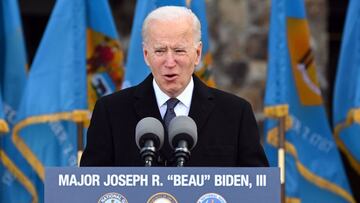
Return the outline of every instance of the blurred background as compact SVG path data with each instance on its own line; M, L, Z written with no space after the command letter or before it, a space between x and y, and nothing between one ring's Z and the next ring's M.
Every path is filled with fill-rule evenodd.
M252 104L259 120L263 118L262 114L266 75L267 59L267 50L271 0L206 0L210 40L210 50L213 54L214 61L212 66L216 83L218 88L236 94L245 98ZM311 32L311 45L314 51L319 80L327 111L330 117L331 103L341 39L348 1L328 0L305 0L308 20ZM31 63L56 0L19 0L26 45L28 53L28 61ZM127 53L135 9L136 1L116 0L109 0L112 11L124 50L125 58Z
M269 58L268 52L271 0L205 0L208 26L209 42L209 49L213 56L212 69L212 74L215 80L217 88L233 93L246 99L252 104L260 129L260 133L264 135L264 104L266 83ZM304 0L311 34L310 39L311 48L314 55L317 75L324 101L325 110L328 117L332 119L333 94L343 32L349 1L345 0ZM19 7L26 47L27 63L30 68L33 61L56 1L52 0L19 0ZM135 12L136 1L114 0L108 0L123 51L125 63L127 58ZM334 165L340 165L339 174L335 171L329 179L331 186L332 178L339 180L341 186L345 185L345 190L335 189L335 193L349 198L345 200L324 201L320 198L320 202L354 202L348 195L347 178L342 176L341 161L335 158L334 160L327 159L328 162L334 161ZM360 175L350 167L350 164L343 154L341 154L354 197L359 201L360 197ZM9 183L16 182L10 167L10 172L2 176L2 183L7 178ZM49 161L45 155L43 166L66 166L68 162L59 164ZM39 183L36 187L42 188L42 184L38 177L31 172L34 167L30 162L29 170L32 177L36 176L34 181ZM4 147L11 152L12 148L6 143L14 144L4 136ZM321 167L323 159L319 156L314 158L315 162ZM42 147L35 147L41 155L46 153ZM58 126L49 124L52 131L59 130ZM61 123L73 131L76 127ZM36 141L24 140L35 146ZM286 202L301 202L290 198ZM76 150L74 146L71 152L75 157ZM23 163L24 160L16 160L17 163ZM20 158L14 154L14 160ZM7 184L10 190L13 185ZM334 192L329 186L328 191ZM313 157L307 154L303 157ZM323 172L316 171L321 176ZM36 172L43 175L43 171ZM32 194L33 201L36 195ZM52 159L57 160L55 155ZM48 145L45 141L43 145ZM26 191L31 191L28 187ZM306 195L311 194L306 191Z

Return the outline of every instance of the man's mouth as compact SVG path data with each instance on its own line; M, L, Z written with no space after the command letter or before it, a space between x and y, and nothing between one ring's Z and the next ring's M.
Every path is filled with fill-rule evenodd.
M176 74L165 74L164 76L166 80L170 81L174 80L179 76Z

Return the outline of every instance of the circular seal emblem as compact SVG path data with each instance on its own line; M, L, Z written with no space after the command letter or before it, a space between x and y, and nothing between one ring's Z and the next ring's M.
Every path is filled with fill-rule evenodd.
M203 195L202 195L197 202L198 203L207 203L211 202L212 203L227 203L225 199L220 195L215 193L208 193Z
M168 193L160 192L161 193L157 193L152 196L148 199L147 203L178 203L174 196L172 196L172 195Z
M100 197L100 200L99 198L98 203L128 203L127 199L122 195L118 193L113 192L111 193L107 193Z

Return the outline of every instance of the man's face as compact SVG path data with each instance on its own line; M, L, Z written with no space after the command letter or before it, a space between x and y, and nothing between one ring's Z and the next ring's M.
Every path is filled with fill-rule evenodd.
M149 24L147 35L147 39L144 44L143 51L145 61L150 68L157 84L158 84L161 90L171 97L176 97L185 89L190 80L196 65L198 65L200 61L202 45L200 42L194 43L194 36L191 21L188 19L182 19L174 21L164 21L152 20Z

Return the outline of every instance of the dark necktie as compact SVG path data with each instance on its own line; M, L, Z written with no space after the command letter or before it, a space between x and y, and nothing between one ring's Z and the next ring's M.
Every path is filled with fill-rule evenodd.
M164 122L166 127L166 131L168 130L169 124L171 120L175 117L176 117L176 115L174 111L175 106L179 103L179 100L175 98L171 98L166 102L167 104L167 108L164 118Z

